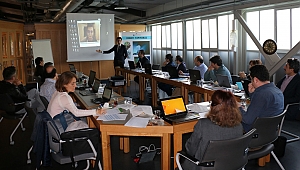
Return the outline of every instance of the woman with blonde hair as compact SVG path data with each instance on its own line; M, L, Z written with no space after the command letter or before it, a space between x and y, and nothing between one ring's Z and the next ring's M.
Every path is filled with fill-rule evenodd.
M208 118L200 119L194 127L194 130L190 137L186 143L185 146L187 154L192 156L199 160L201 160L204 154L206 148L210 140L224 140L231 139L239 137L243 135L243 128L241 124L242 118L241 114L238 107L237 102L235 98L231 92L218 90L213 93L212 97L212 101L209 112L206 117ZM184 169L194 170L202 168L195 165L188 161L186 161L182 164Z

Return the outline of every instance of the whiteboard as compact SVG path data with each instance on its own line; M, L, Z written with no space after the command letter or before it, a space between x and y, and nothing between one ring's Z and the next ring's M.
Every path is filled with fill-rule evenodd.
M39 40L33 39L32 42L33 55L34 59L38 57L42 57L44 61L44 63L48 62L52 62L54 64L52 51L51 44L51 40L49 39L37 39Z

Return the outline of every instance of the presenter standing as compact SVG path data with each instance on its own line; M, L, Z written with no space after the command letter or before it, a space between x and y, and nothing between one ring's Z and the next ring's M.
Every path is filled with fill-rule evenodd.
M126 45L121 44L122 40L122 38L121 37L117 37L116 40L117 44L113 46L110 50L106 51L96 50L96 52L106 54L110 53L114 51L114 68L119 67L124 68L125 59L128 57L127 50L125 46Z

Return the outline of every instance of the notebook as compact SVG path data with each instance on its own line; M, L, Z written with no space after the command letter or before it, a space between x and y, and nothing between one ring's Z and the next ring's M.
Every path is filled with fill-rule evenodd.
M188 114L187 108L186 107L182 96L177 96L175 97L169 98L165 98L160 100L163 110L162 115L164 120L170 123L180 123L184 122L189 121L200 118L198 114Z
M130 70L136 69L134 62L135 61L128 61L129 66Z
M216 75L218 83L218 84L220 87L224 87L231 88L231 87L228 76L224 75Z
M93 103L100 104L102 104L110 101L112 93L112 88L105 86L102 97L93 99L91 99Z
M84 96L87 96L92 95L98 92L98 91L100 84L100 80L96 78L95 77L94 83L92 87L92 90L85 90L79 91L80 94Z
M171 67L167 67L167 71L169 74L170 75L170 79L179 78L178 72L176 68L177 67L173 67L169 66Z
M190 81L193 83L197 83L197 80L201 80L200 70L199 72L199 70L189 69Z
M152 69L151 64L145 64L145 73L148 74L152 75Z

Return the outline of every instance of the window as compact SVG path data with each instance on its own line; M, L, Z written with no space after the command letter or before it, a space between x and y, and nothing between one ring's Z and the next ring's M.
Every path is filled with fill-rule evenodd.
M287 9L283 10L278 10L277 13L277 45L278 49L290 49L290 13L290 9Z
M295 8L293 9L292 10L292 47L294 47L300 40L300 34L299 30L300 26L299 18L300 14L300 8Z
M209 31L208 20L202 20L202 42L203 48L209 48Z
M201 49L201 21L199 18L198 20L194 20L194 26L193 24L194 28L194 49Z
M249 28L257 39L259 39L259 24L257 24L259 20L259 11L254 11L256 12L250 12L246 13L247 23L247 24ZM253 41L247 33L247 45L246 49L249 50L258 50L257 46L255 45Z
M260 11L260 37L259 39L262 45L265 40L270 39L274 40L274 22L274 10L272 9L270 10L268 10Z
M219 49L228 49L229 43L229 33L233 30L229 30L228 25L229 21L228 20L228 15L223 15L225 16L219 16L218 19L218 31ZM231 23L230 25L232 25Z
M153 48L157 48L157 36L156 38L157 34L157 30L156 32L157 26L152 26L152 33L151 31L152 35L152 46Z
M193 49L194 36L193 35L193 20L191 21L187 21L186 24L186 48L189 49Z
M212 19L209 19L209 28L210 48L217 48L217 27L216 18Z

